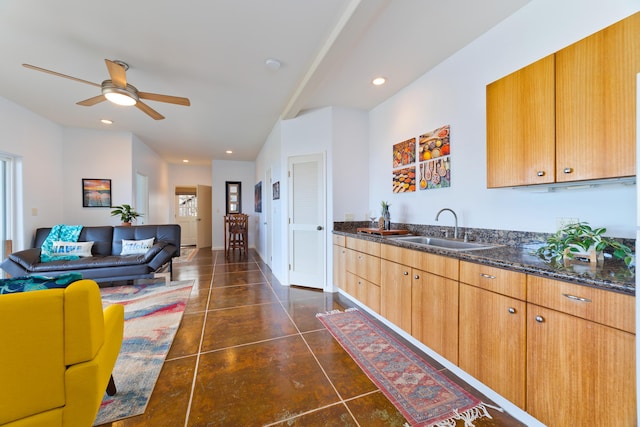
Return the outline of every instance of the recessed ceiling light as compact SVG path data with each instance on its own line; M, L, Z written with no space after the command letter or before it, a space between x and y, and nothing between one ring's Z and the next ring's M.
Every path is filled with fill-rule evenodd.
M231 150L226 150L225 153L227 154L231 154L234 152Z
M113 121L108 119L101 119L101 123L109 125L113 124Z
M378 77L372 80L372 84L378 86L383 85L386 81L387 80L383 77Z
M275 59L270 58L265 61L265 63L266 67L274 71L278 70L281 66L281 62Z
M188 159L184 159L183 162L184 163L189 163L189 160Z

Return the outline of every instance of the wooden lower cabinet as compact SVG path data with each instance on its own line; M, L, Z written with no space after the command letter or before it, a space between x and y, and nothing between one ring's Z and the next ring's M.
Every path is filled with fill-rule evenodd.
M526 302L476 287L461 283L460 288L459 351L458 366L521 408L525 409L526 347Z
M347 272L347 292L368 307L377 313L380 313L380 286L364 279L349 272Z
M342 246L334 244L333 247L333 279L334 285L337 285L341 289L345 290L346 284L346 253L347 249Z
M627 332L529 303L527 318L527 412L549 426L635 426L637 422L636 415L635 335Z
M458 326L459 285L457 281L422 271L413 269L411 295L412 299L411 312L412 316L411 327L411 335L453 363L458 363Z
M412 335L420 341L452 362L456 363L458 356L458 281L450 279L386 260L381 260L381 314L393 323Z
M399 327L409 333L411 333L412 312L412 285L411 268L401 264L382 259L381 262L381 299L380 314Z

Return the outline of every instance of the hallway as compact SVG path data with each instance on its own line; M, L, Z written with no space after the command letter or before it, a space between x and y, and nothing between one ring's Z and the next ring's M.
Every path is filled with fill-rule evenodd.
M281 286L254 251L250 251L248 259L226 259L223 251L199 250L190 262L174 263L174 280L194 279L195 284L181 324L145 413L139 416L103 425L115 427L150 426L402 426L405 421L402 416L361 370L316 318L316 313L351 307L352 303L336 294L329 294L314 290ZM504 414L490 409L493 419L479 419L475 426L519 426L523 424ZM425 357L435 366L439 365Z

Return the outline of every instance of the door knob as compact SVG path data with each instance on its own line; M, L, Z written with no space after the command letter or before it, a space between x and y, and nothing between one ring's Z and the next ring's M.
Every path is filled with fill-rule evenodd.
M323 230L323 227L321 226L317 226L316 230L317 229L319 231Z

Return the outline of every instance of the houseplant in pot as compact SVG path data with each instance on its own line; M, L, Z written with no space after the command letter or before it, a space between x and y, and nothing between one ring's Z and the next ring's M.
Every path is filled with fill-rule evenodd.
M577 222L579 223L569 224L559 230L553 235L548 238L545 245L542 246L535 252L544 258L549 258L558 262L575 259L589 259L593 261L601 262L604 260L603 251L608 248L612 250L613 257L623 260L627 266L631 265L634 259L634 256L631 249L625 245L613 239L608 238L603 235L606 231L606 228L592 228L587 222Z
M143 215L134 210L129 204L123 204L119 206L112 206L111 216L115 216L119 215L122 223L122 225L129 225L139 217Z

